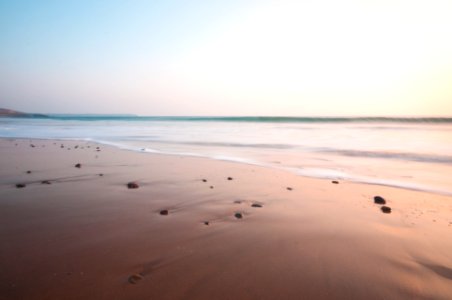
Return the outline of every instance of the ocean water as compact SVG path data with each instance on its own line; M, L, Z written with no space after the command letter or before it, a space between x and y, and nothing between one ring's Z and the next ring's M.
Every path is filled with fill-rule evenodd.
M48 118L0 118L0 138L61 139L92 141L132 151L202 157L257 165L285 170L303 176L345 180L417 190L448 195L452 195L452 118L306 118L262 117L157 117L71 115L53 115Z

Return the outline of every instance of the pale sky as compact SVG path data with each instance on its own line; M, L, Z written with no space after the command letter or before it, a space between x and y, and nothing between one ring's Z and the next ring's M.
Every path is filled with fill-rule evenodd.
M302 116L382 116L395 115L452 116L452 0L399 1L395 0L266 1L133 1L118 0L90 1L40 1L0 0L0 107L39 113L130 113L143 115L255 115Z

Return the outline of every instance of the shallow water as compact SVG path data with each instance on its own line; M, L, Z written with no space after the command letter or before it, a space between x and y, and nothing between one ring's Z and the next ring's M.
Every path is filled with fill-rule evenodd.
M89 140L111 145L121 148L136 151L207 157L220 160L227 160L283 169L305 176L348 180L400 187L437 193L452 195L452 152L452 119L448 118L284 118L277 117L261 118L208 118L105 116L54 116L50 118L40 119L0 118L0 137L13 138Z

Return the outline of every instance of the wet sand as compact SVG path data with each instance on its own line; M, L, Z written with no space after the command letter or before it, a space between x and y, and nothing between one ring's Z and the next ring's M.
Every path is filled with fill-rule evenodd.
M242 164L205 159L130 152L88 142L25 140L0 140L0 299L452 299L452 197L378 186L305 178L281 171ZM382 204L374 203L374 196L382 196L391 212L383 213ZM138 186L130 189L128 183L134 183Z

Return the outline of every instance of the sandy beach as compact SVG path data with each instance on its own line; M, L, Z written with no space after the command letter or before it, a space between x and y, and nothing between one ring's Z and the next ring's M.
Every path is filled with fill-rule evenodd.
M132 152L89 142L48 140L4 139L0 141L0 299L294 299L452 299L452 197L388 187L301 177L284 171L244 164L189 157ZM384 214L381 204L374 203L374 196L381 196L392 210ZM138 188L128 188L127 183L136 183Z

